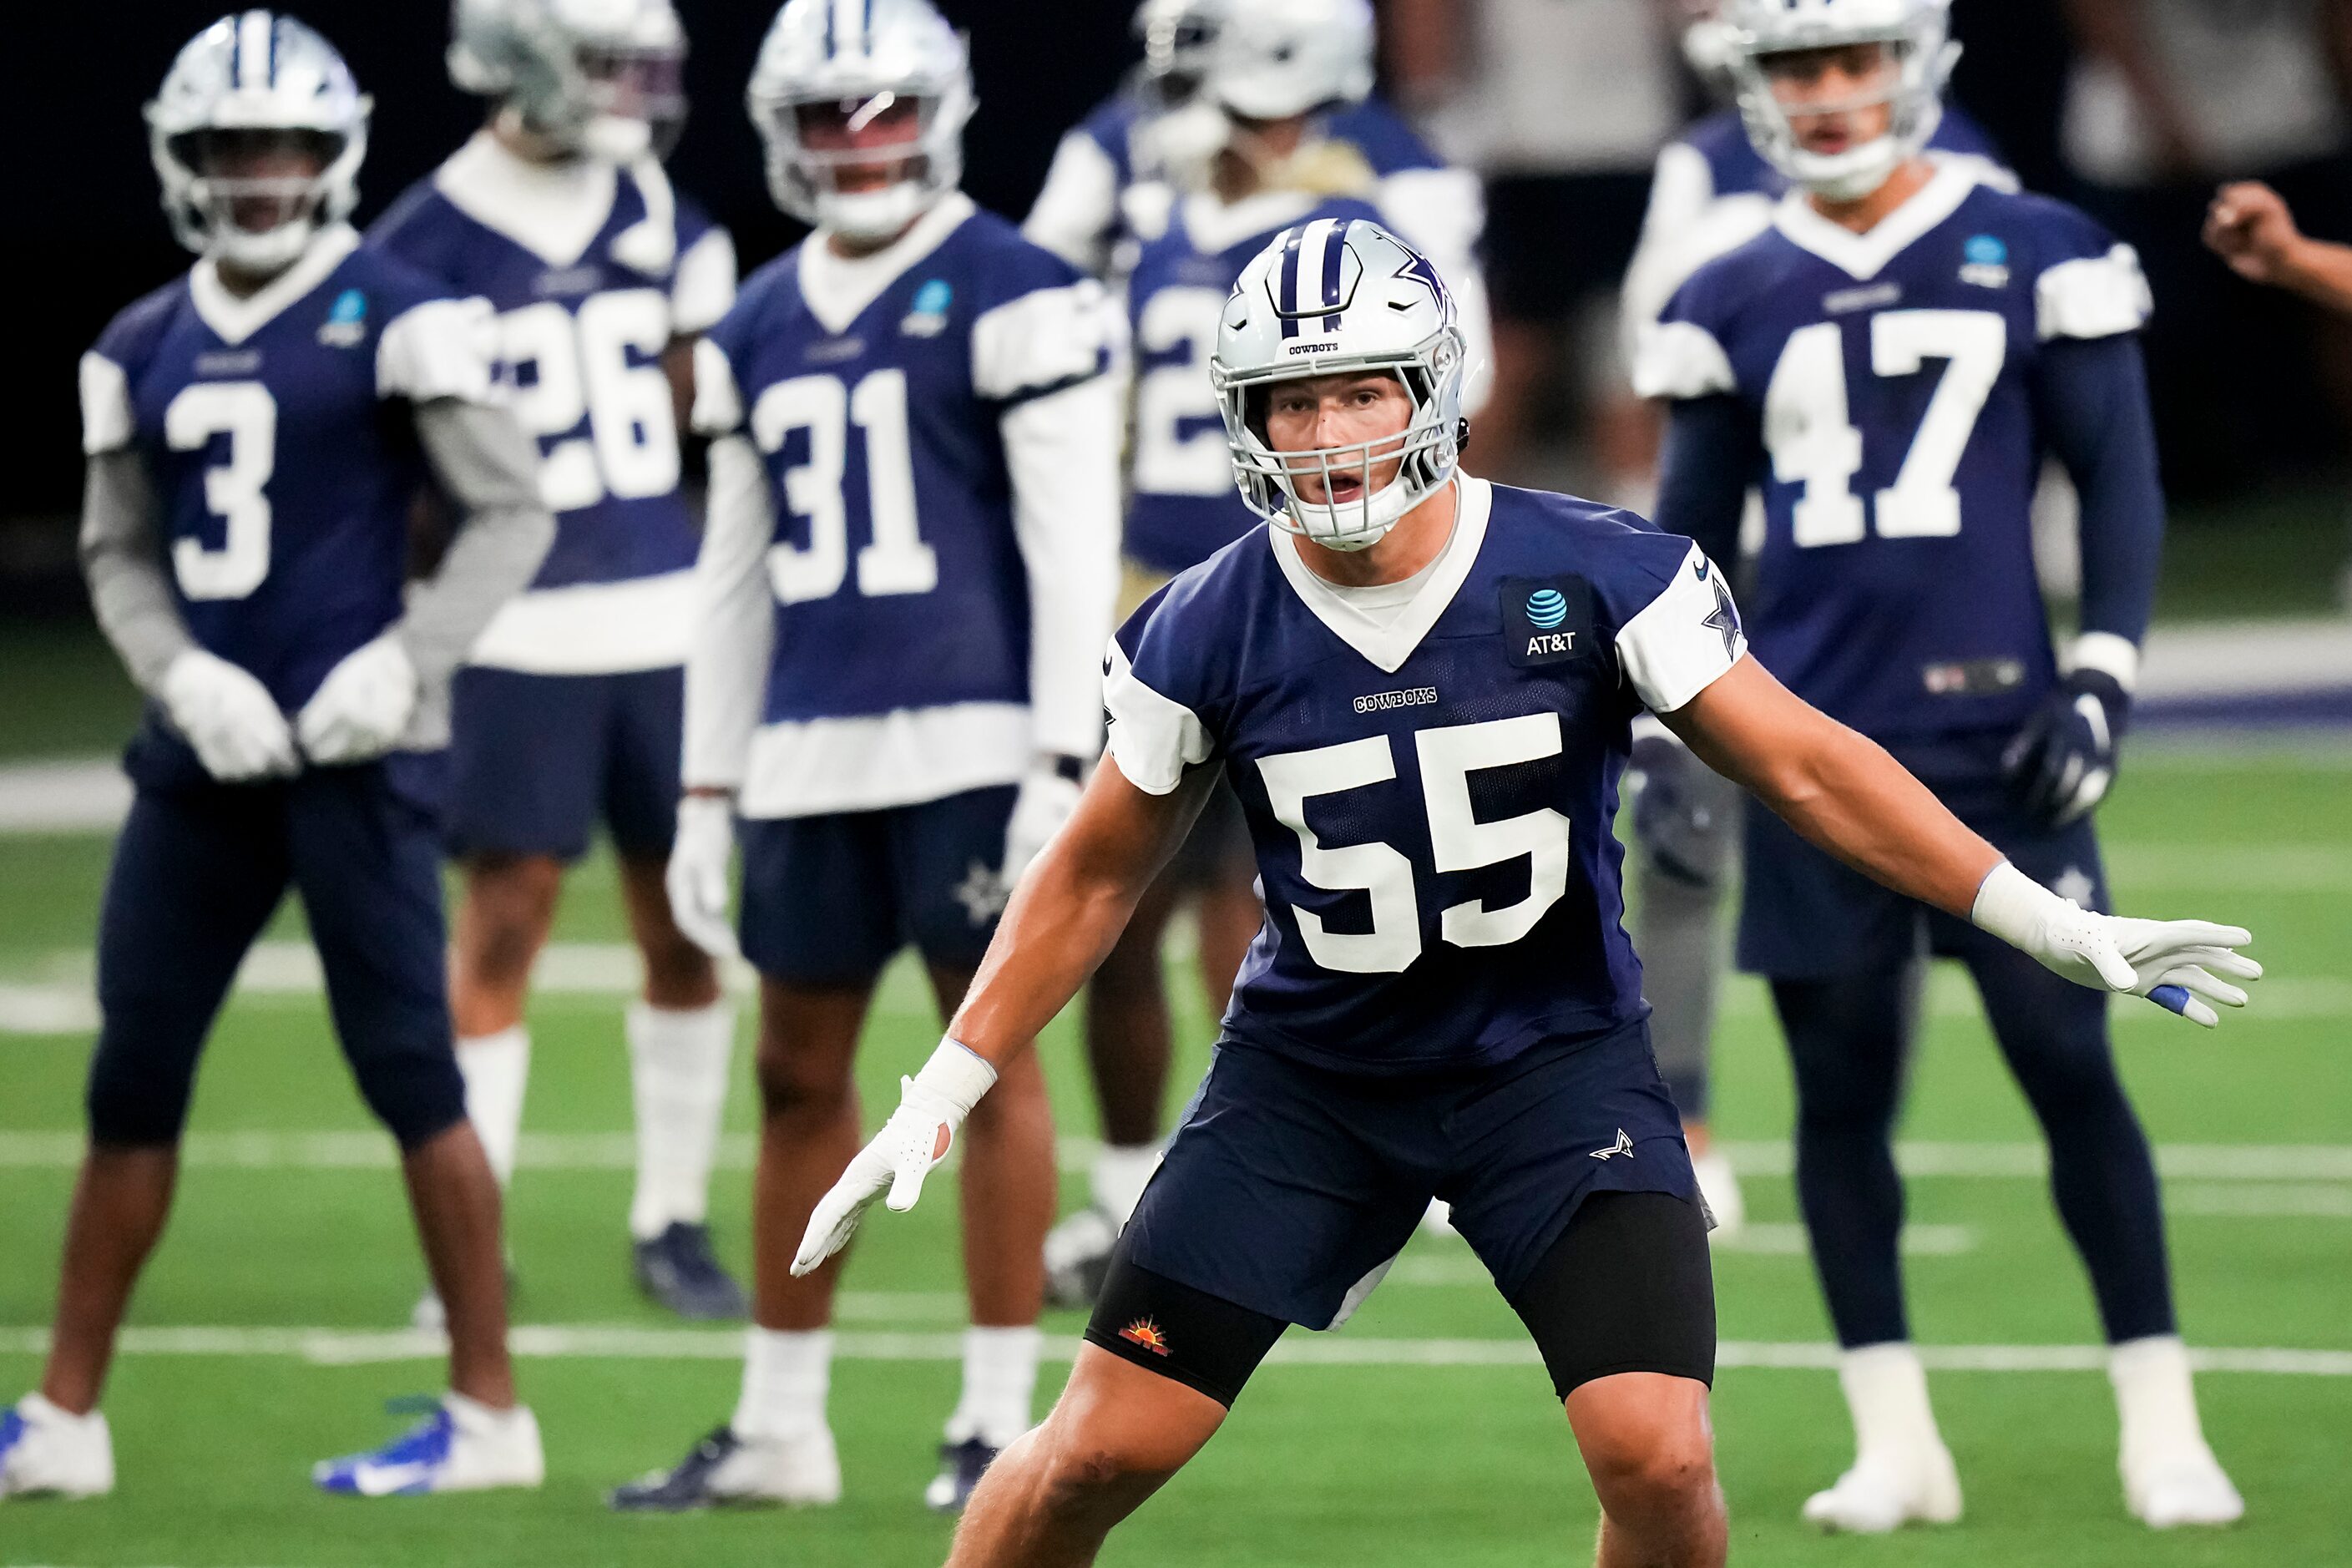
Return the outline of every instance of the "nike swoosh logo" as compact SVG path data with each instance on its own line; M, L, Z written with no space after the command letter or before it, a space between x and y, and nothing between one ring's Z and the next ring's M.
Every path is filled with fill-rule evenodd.
M426 1462L416 1461L397 1465L362 1465L356 1468L353 1478L358 1490L365 1496L386 1496L408 1491L427 1489L434 1468Z

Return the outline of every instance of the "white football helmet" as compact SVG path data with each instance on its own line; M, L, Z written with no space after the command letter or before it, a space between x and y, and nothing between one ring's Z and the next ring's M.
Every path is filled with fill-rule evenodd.
M1468 429L1461 409L1467 355L1454 298L1432 263L1381 226L1370 221L1325 218L1286 229L1246 266L1225 306L1209 373L1219 400L1239 489L1251 510L1275 525L1339 551L1365 549L1454 476ZM1404 431L1379 439L1305 452L1276 453L1265 439L1266 391L1278 382L1363 371L1392 373L1412 401L1412 414ZM1360 479L1359 498L1337 505L1302 500L1297 480L1319 476L1328 498L1333 475ZM1374 490L1374 470L1401 459L1396 478Z
M1279 120L1362 101L1373 88L1374 19L1368 0L1224 0L1204 83L1207 95L1229 112L1252 119Z
M1157 109L1174 109L1192 100L1210 65L1225 0L1143 0L1133 18L1133 31L1144 48L1140 82L1148 98Z
M548 137L570 152L618 163L653 153L666 153L682 127L687 106L681 83L686 38L670 0L454 0L447 66L452 80L463 90L498 100L529 131Z
M357 202L356 176L365 151L371 100L361 93L341 56L319 34L292 17L256 8L221 18L184 46L146 110L152 162L163 184L163 203L177 239L190 250L259 274L274 273L298 258L321 226L346 219ZM322 166L317 175L228 176L206 173L208 158L234 141L273 136L306 142ZM262 229L246 226L236 216L274 203L278 220Z
M975 106L965 39L926 0L787 0L761 46L746 93L751 115L765 143L768 180L777 205L796 217L859 240L877 241L893 237L960 183L961 169L961 134ZM903 145L901 176L877 190L844 191L837 176L845 168L868 167L892 155L892 148L814 148L803 137L803 111L822 110L845 117L853 129L892 109L902 99L917 104L913 135Z
M1949 0L1727 0L1723 17L1728 27L1728 67L1748 133L1759 153L1796 184L1833 200L1856 200L1876 189L1894 170L1927 145L1941 118L1941 94L1960 48L1947 37ZM1895 81L1884 92L1835 106L1851 110L1885 101L1893 107L1887 134L1834 154L1811 153L1800 146L1786 112L1773 93L1765 63L1775 54L1868 43L1885 44L1895 58Z

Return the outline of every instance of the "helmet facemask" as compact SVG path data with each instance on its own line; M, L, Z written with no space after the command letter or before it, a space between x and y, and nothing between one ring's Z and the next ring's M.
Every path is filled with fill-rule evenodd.
M886 90L848 98L806 97L762 100L753 103L753 114L766 143L771 190L784 211L860 242L881 243L895 237L955 184L961 170L954 150L961 124L945 127L947 107L940 99Z
M1749 30L1735 37L1728 64L1748 134L1760 154L1792 183L1829 201L1855 201L1873 194L1900 166L1924 149L1941 118L1941 90L1958 49L1946 41L1941 8L1925 7L1905 20L1864 26L1837 26L1765 38ZM1776 79L1787 79L1789 64L1822 63L1851 50L1874 46L1881 61L1870 86L1835 100L1791 102L1776 90ZM1877 135L1832 153L1809 150L1798 133L1796 122L1831 115L1861 113L1884 105L1887 124Z
M1452 478L1458 463L1463 435L1460 420L1448 421L1444 410L1458 407L1465 364L1459 332L1450 327L1412 354L1359 358L1339 366L1312 362L1277 367L1285 374L1242 377L1215 375L1237 476L1246 504L1274 525L1333 550L1353 552L1369 547ZM1364 440L1301 451L1276 451L1267 436L1273 389L1285 383L1312 378L1384 373L1402 388L1412 407L1403 429ZM1306 481L1325 499L1309 500Z
M154 158L164 186L165 206L176 237L185 247L248 273L271 276L298 260L322 226L347 216L364 137L318 129L214 126L155 136Z

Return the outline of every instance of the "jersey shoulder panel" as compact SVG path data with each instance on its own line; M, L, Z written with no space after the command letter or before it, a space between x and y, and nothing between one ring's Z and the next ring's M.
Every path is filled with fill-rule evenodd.
M1241 651L1275 567L1263 524L1178 575L1150 596L1117 631L1105 658L1105 696L1108 749L1129 781L1151 794L1165 794L1176 787L1187 768L1209 761L1220 749L1219 734L1231 713L1238 679Z
M2005 266L2013 275L2032 280L2036 337L2092 339L2137 331L2153 309L2149 289L2136 251L2081 209L2054 197L1979 184L1956 212L1953 220L1975 230L1966 242L1972 263Z
M1081 120L1076 131L1095 142L1118 168L1122 184L1129 176L1131 136L1140 117L1140 108L1131 94L1122 89L1103 100Z
M1936 131L1927 142L1928 147L1936 151L1973 155L2006 167L2005 155L1997 142L1978 121L1957 104L1947 103Z
M733 359L739 359L764 324L779 309L786 309L798 300L798 245L760 266L743 279L731 306L706 335Z
M1593 587L1599 621L1612 632L1648 606L1681 566L1694 546L1688 539L1664 532L1647 518L1626 510L1570 495L1495 484L1489 535L1511 542L1499 555L1513 567L1547 562L1554 571L1563 560Z
M184 273L143 296L116 314L97 339L90 352L130 372L139 370L176 320L189 299L188 277Z
M1446 167L1444 163L1398 110L1376 95L1331 117L1327 132L1332 138L1355 145L1375 174L1383 177L1404 171Z
M981 312L1044 289L1064 288L1088 279L1087 275L1066 259L1026 238L1016 225L984 208L976 208L935 253L942 265L965 278L976 292L975 308Z
M1641 396L1682 400L1739 391L1728 350L1735 334L1748 311L1785 295L1790 280L1808 265L1809 257L1770 227L1702 264L1674 292L1655 321L1638 324L1630 378Z
M426 302L458 298L460 292L430 270L394 253L364 246L353 251L329 281L330 285L366 289L381 305L370 310L387 323L403 311Z
M1716 196L1759 191L1775 193L1786 184L1757 153L1748 137L1742 119L1737 109L1724 109L1705 116L1689 126L1677 140L1699 153L1708 166Z
M452 270L446 262L451 251L464 243L463 228L471 222L438 190L431 174L414 183L365 230L366 246L439 275Z

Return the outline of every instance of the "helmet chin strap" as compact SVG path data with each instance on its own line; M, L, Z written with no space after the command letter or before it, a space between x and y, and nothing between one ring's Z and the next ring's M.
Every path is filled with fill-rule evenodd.
M260 278L270 278L298 261L316 237L320 226L314 215L290 218L259 234L247 233L229 225L217 231L210 254L215 262Z
M1384 538L1418 501L1401 468L1399 474L1385 486L1361 502L1346 506L1309 503L1301 499L1291 481L1281 484L1289 504L1279 517L1286 519L1286 529L1330 550L1350 553L1364 550Z
M1801 153L1795 160L1794 179L1811 194L1832 202L1858 202L1879 189L1903 162L1903 149L1891 131L1862 145L1836 154L1820 155Z
M820 190L815 200L821 225L856 242L877 243L894 239L932 205L935 198L919 180L899 180L878 191L856 193Z

